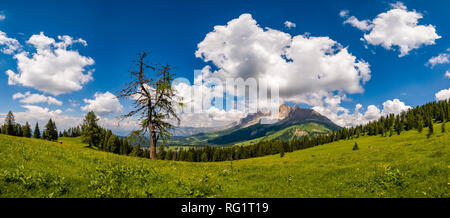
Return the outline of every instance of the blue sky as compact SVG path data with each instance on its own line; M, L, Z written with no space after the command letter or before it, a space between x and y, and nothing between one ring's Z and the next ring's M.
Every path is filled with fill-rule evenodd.
M92 58L96 63L86 67L86 70L95 69L89 82L82 84L82 89L54 96L31 87L26 87L20 84L8 85L8 74L0 73L1 92L0 99L0 112L5 113L10 110L15 112L26 111L19 99L12 99L13 94L30 92L54 97L62 102L62 106L43 103L35 103L41 107L47 107L50 111L60 109L64 115L78 117L86 113L79 108L87 104L82 99L93 99L96 92L103 93L107 92L116 93L127 80L127 73L132 61L140 51L151 51L151 61L162 63L169 63L177 68L173 71L179 76L189 78L192 82L194 69L201 69L207 65L215 65L195 56L196 47L216 25L223 25L245 13L249 13L261 27L267 27L287 33L293 36L306 34L316 37L321 36L328 37L347 48L351 55L370 64L371 78L363 85L364 93L346 94L347 98L339 105L352 111L356 104L378 106L381 110L386 100L398 99L407 105L414 106L435 100L435 95L438 91L449 88L450 79L443 76L450 67L449 63L437 64L433 67L426 65L429 59L444 53L448 53L450 29L448 10L450 1L402 1L409 11L415 11L422 14L423 18L419 20L419 25L433 25L440 38L435 40L435 45L422 45L416 49L412 49L407 55L400 57L396 46L389 50L379 45L373 45L360 41L365 33L349 24L343 24L346 19L338 14L343 10L349 10L349 16L354 16L360 20L372 20L379 14L392 9L391 3L396 1L220 1L23 1L3 1L0 10L5 17L0 23L0 29L10 38L16 39L23 47L23 51L34 52L32 47L25 42L33 35L42 32L48 37L55 38L60 35L68 35L75 39L81 38L87 42L87 46L73 44L72 49L78 51L80 55ZM17 73L17 61L12 55L0 53L0 71L5 73L9 69ZM286 20L296 24L295 28L288 28L283 24ZM121 101L125 112L129 109L129 102ZM79 105L75 107L68 102L74 99ZM118 114L104 114L112 118ZM307 108L315 105L300 104ZM74 111L67 111L68 107Z

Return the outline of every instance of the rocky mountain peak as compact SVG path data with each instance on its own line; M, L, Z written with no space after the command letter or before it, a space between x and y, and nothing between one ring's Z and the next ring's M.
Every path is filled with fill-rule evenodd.
M282 120L289 116L289 114L292 110L293 109L289 106L285 104L281 104L283 105L280 105L279 110L279 114L278 119L281 120Z

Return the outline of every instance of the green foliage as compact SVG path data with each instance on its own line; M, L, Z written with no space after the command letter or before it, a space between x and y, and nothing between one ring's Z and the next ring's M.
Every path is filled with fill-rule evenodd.
M99 120L93 111L91 111L86 114L81 127L82 130L81 134L82 138L82 142L87 143L90 147L94 146L99 147L99 146L101 139L101 129L97 122Z
M27 172L22 164L17 169L12 171L4 170L0 172L0 183L2 187L15 187L14 193L10 193L7 189L6 192L0 194L5 195L10 195L14 196L19 193L23 197L27 197L27 193L33 193L38 194L34 197L40 197L49 198L62 196L68 194L70 188L68 184L64 181L64 178L54 174L50 174L46 172Z
M12 112L10 110L5 117L5 119L4 124L2 128L2 131L4 134L11 135L15 136L16 134L16 125L14 116Z
M42 138L46 140L53 141L59 140L58 139L58 133L55 122L52 121L52 119L49 119L49 120L45 127Z
M132 150L130 154L130 156L138 157L142 157L144 153L140 146L141 145L136 145L138 146L135 146Z
M434 133L428 140L425 133L420 134L416 131L403 131L401 135L396 134L391 137L373 136L361 136L357 139L343 140L288 153L280 159L279 154L241 160L230 162L191 163L182 161L149 161L145 159L127 156L108 153L95 148L87 148L80 138L61 138L62 144L48 141L0 135L0 197L192 197L356 197L435 197L448 198L448 161L450 133ZM183 148L184 159L190 159L194 153ZM357 152L349 152L356 142L360 150ZM243 155L253 155L241 150ZM202 154L214 150L203 150ZM226 154L216 154L222 158ZM240 149L245 147L236 146Z
M359 150L359 148L356 142L355 143L352 149L354 151Z
M30 138L31 136L31 128L28 122L25 122L27 123L23 126L22 130L23 128L23 137L25 137Z
M36 123L35 128L33 134L33 138L40 139L41 137L39 126L37 122Z

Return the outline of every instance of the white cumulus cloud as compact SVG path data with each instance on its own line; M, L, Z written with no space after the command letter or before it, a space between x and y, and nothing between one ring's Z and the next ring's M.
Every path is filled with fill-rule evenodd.
M313 107L313 109L317 111L339 125L345 127L355 126L365 124L371 121L376 120L382 116L385 116L392 113L395 114L399 114L403 111L406 111L412 107L408 106L403 102L398 99L388 100L383 103L383 110L374 105L369 105L364 113L360 112L363 107L360 103L356 105L353 113L350 113L350 111L338 105L341 103L341 98L334 96L335 99L332 101L326 100L327 104L322 105Z
M365 31L369 30L373 28L373 25L369 22L371 21L365 20L361 20L363 21L358 20L356 17L352 16L348 18L344 21L344 24L349 24L361 30Z
M450 59L450 54L446 53L442 53L437 56L433 57L428 60L427 64L431 66L431 68L438 64L443 64L450 63L449 57Z
M435 26L431 25L419 25L418 20L424 18L422 14L414 10L409 12L407 8L402 2L391 4L391 9L386 12L378 14L374 20L363 20L361 21L354 17L347 18L343 23L348 23L364 31L371 31L363 36L362 40L372 45L380 45L386 49L391 49L395 46L399 48L400 52L399 57L407 55L411 50L420 48L423 45L430 45L435 44L435 40L441 38L436 32Z
M387 115L392 113L395 114L399 114L403 111L408 111L406 110L413 108L404 104L406 103L400 101L399 99L395 99L393 100L388 100L383 103L383 108L382 115Z
M71 50L70 47L75 43L79 43L85 46L88 44L82 39L74 39L69 36L59 36L57 41L50 37L45 36L42 31L40 34L31 36L27 42L35 48L37 52L30 54L27 52L20 52L13 57L17 60L17 67L18 73L8 69L6 73L9 77L8 84L13 85L19 84L27 87L31 87L43 92L58 95L82 89L82 85L92 80L92 74L93 70L86 71L86 67L95 64L92 58L83 56L76 50Z
M0 32L0 51L4 53L4 54L8 54L10 55L17 51L21 49L21 46L17 39L11 38L9 38L5 32L1 31Z
M294 36L284 32L266 27L262 28L250 14L243 14L237 18L230 21L225 25L215 26L213 31L209 32L199 44L195 56L216 66L215 71L209 64L202 69L202 78L194 78L194 81L213 79L219 79L224 83L229 78L255 79L256 81L263 80L274 82L280 86L280 104L287 101L312 105L321 105L327 95L330 99L336 96L332 93L337 92L338 97L345 95L344 93L360 93L364 91L363 84L371 79L369 63L358 59L349 52L347 47L341 45L328 37L314 37L307 34ZM214 106L209 108L204 108L204 113L189 113L181 114L181 125L196 126L220 126L237 120L246 115L245 111L230 109L225 110ZM211 101L213 97L221 94L215 89L193 85L179 84L176 88L187 103L187 107L194 107ZM245 104L252 105L257 103L251 99L247 103L241 95L237 94L237 103L238 107ZM191 98L193 92L199 89L206 90L200 100ZM274 102L258 103L266 109L274 107L278 108L279 104L274 106ZM223 87L227 94L235 95L230 92L230 87Z
M445 77L450 79L450 70L447 70L444 75Z
M43 103L44 102L50 105L51 104L52 104L60 106L62 105L62 102L53 97L39 94L31 94L30 92L26 92L25 94L20 93L16 93L11 97L14 99L20 99L19 102L29 104Z
M449 89L445 89L441 90L435 94L435 99L438 101L442 100L446 100L450 98L450 87Z
M123 111L123 107L120 103L117 97L113 94L107 91L108 92L102 93L98 92L94 94L94 99L84 99L84 101L87 105L80 107L84 111L93 111L97 114L102 116L111 114L120 113Z
M293 37L287 33L272 29L260 27L250 14L242 14L239 18L233 19L223 26L215 26L213 31L207 34L205 38L197 46L196 57L201 58L206 62L210 61L219 69L208 73L203 77L212 77L221 79L232 78L246 78L266 79L278 83L280 87L280 97L287 101L299 103L311 103L311 98L318 95L322 97L329 92L336 91L351 93L360 93L364 90L362 85L371 78L369 64L363 60L359 60L349 52L347 47L341 45L328 37L314 37L306 35L298 35Z

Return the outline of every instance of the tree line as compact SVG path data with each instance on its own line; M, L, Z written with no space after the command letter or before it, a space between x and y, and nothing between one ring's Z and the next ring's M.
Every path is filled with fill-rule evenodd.
M442 123L444 124L450 120L450 100L443 100L445 101L431 102L405 111L397 115L391 114L380 117L378 120L372 121L364 125L359 125L355 127L345 127L327 134L322 134L311 136L306 135L302 138L295 138L288 142L280 141L262 141L251 145L245 146L216 147L210 146L185 149L169 150L166 151L165 147L161 145L158 152L158 159L169 160L198 162L219 161L228 161L277 154L284 156L285 152L291 152L341 140L347 140L357 138L361 136L373 136L380 135L384 137L390 137L395 134L399 135L404 131L415 129L419 132L423 132L423 128L428 127L427 138L434 134L433 123ZM445 132L445 125L441 125L441 132Z
M12 112L10 110L5 118L4 123L0 129L0 133L13 136L25 137L29 138L31 137L39 139L43 139L51 141L58 141L58 133L57 128L55 122L50 119L45 126L42 136L39 128L39 124L37 122L33 131L29 123L27 122L23 125L15 122L15 118Z
M347 140L357 138L361 136L373 136L380 135L384 137L390 137L395 134L399 135L404 131L415 129L421 133L426 126L428 129L427 138L434 134L433 123L444 123L450 121L450 100L443 100L445 101L431 102L405 111L397 115L391 114L380 117L378 120L372 121L366 124L353 127L345 127L329 133L310 136L307 135L301 138L294 138L288 142L282 141L261 141L257 143L245 146L214 147L216 146L192 147L185 149L168 149L161 144L156 154L156 159L166 160L199 162L222 161L235 160L277 154L284 156L285 152L291 152L341 140ZM96 147L101 150L118 154L149 158L149 149L143 149L140 145L132 146L137 137L141 137L139 131L134 132L127 137L120 137L112 133L112 131L103 128L97 123L98 119L94 112L91 111L86 114L82 124L59 133L60 136L69 137L77 137L81 136L82 142L87 143L89 147ZM31 137L32 131L28 122L23 126L14 122L14 116L10 111L5 118L5 122L1 129L1 133L16 136ZM42 138L48 140L57 141L58 136L55 123L50 119L47 124L43 133ZM36 124L33 135L34 138L41 138L38 123ZM441 125L441 131L445 133L445 125Z

